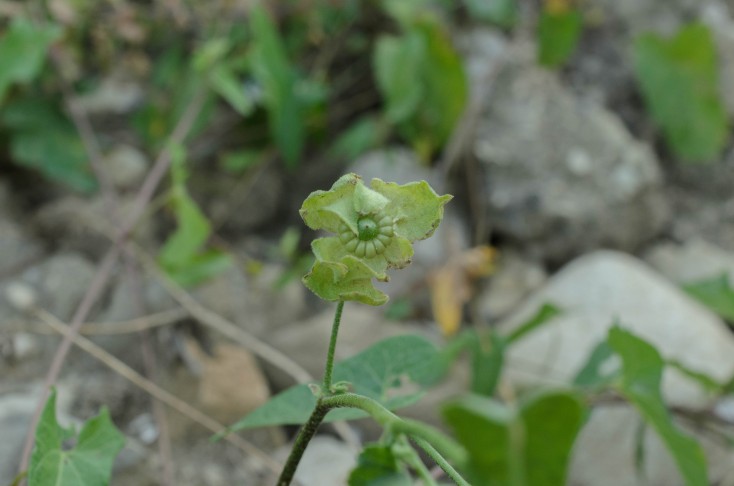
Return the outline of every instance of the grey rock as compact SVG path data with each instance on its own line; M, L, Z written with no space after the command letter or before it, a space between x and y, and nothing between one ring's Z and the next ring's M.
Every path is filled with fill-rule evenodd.
M333 438L325 436L317 436L309 444L303 456L294 478L304 486L342 486L348 483L348 478L351 471L356 465L358 452L351 449L348 445ZM290 447L276 451L276 457L284 461L290 451Z
M7 219L0 215L0 273L5 272L12 272L17 270L43 253L42 245L28 234L18 223L11 219Z
M128 145L117 145L107 154L104 160L107 174L110 178L113 184L119 189L128 189L133 188L141 183L147 171L149 165L149 161L143 153L135 147Z
M547 273L541 265L526 258L512 251L506 251L500 250L496 270L490 277L479 294L475 297L480 315L484 321L491 322L507 314L520 304L527 295L542 285L547 279Z
M623 32L627 32L633 36L643 32L652 31L662 34L672 34L686 21L697 14L699 8L702 3L707 3L708 0L648 0L644 1L634 0L596 0L593 5L600 9L603 16L612 18L623 25Z
M86 259L78 253L69 252L55 255L43 262L26 270L21 276L21 280L35 289L39 298L38 305L63 321L68 321L71 317L90 285L95 272L94 266Z
M439 194L443 192L443 178L440 173L427 167L421 163L416 153L405 147L395 146L369 152L359 158L350 166L349 171L361 176L367 186L373 178L378 178L384 181L402 184L425 179Z
M730 281L734 282L734 253L730 253L701 239L695 239L682 244L668 243L658 244L645 253L644 260L659 272L673 282L680 285L713 278L722 274L727 274Z
M603 246L631 251L659 233L668 216L668 205L661 188L662 178L656 159L649 147L636 141L625 129L617 116L595 103L577 99L566 90L554 74L536 67L533 63L519 59L503 67L486 111L479 122L473 151L482 162L486 176L485 192L489 223L498 233L527 248L534 255L554 261L561 261L590 249Z
M509 352L506 378L519 387L559 384L570 382L586 361L592 350L605 336L615 321L655 346L665 358L679 361L685 365L723 381L734 373L734 338L720 319L691 299L679 289L634 258L617 252L601 251L577 259L555 275L516 312L500 325L505 331L514 328L534 313L542 303L551 302L564 309L563 314L514 345ZM602 416L599 426L582 435L576 446L571 483L588 484L586 470L594 468L600 457L610 456L611 465L600 464L594 473L594 485L638 484L633 460L616 463L614 458L629 457L634 449L629 446L634 428L625 416L609 412ZM673 369L664 374L662 391L667 403L697 409L710 406L710 398L696 385ZM674 468L665 468L666 458L661 464L655 457L667 457L668 452L652 442L647 451L648 458L645 466L650 484L655 485L682 484ZM707 448L708 458L712 473L726 468L716 449ZM607 466L615 471L613 475L604 475Z
M672 186L668 190L676 217L671 220L669 232L676 241L687 241L700 238L718 246L726 251L734 251L734 226L723 223L734 220L734 195L724 195L710 194L703 190L695 190Z
M141 87L137 82L127 79L121 74L106 77L95 90L78 98L78 102L81 108L90 114L123 114L130 111L143 100L143 91Z

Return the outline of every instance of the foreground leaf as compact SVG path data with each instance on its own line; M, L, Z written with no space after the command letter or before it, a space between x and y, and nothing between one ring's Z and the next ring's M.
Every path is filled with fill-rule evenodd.
M582 17L579 12L569 8L559 10L547 9L542 12L538 28L538 38L539 46L538 59L541 64L551 67L559 66L568 59L575 49L582 30Z
M104 407L99 415L86 421L77 438L74 433L59 426L55 416L56 400L56 392L52 391L43 412L36 432L35 445L31 459L28 478L28 486L105 486L109 484L112 467L115 458L124 445L124 436L118 431L110 420L108 412ZM76 438L76 445L68 450L63 444L72 438Z
M722 274L720 276L686 285L684 289L687 293L698 300L707 307L723 318L734 323L734 290L731 286L727 274Z
M634 47L634 58L635 70L647 105L655 121L660 125L671 148L682 158L689 161L704 161L716 157L724 147L728 136L728 120L719 92L718 66L714 43L709 29L703 24L693 24L682 29L675 37L668 39L652 34L641 35L636 41Z
M571 449L583 422L586 408L577 396L568 392L557 391L543 393L522 402L517 410L494 400L477 396L469 396L450 404L444 408L444 416L447 422L454 430L458 439L466 448L470 456L470 470L473 484L500 486L557 486L565 483Z
M615 326L609 330L608 340L610 347L622 358L622 370L621 391L638 409L647 422L654 428L672 455L687 486L705 486L709 484L704 453L700 445L694 439L680 431L674 424L665 405L660 390L664 361L656 349L651 345L627 331Z
M412 482L409 475L400 464L394 455L392 449L388 446L377 444L370 444L365 447L359 457L357 467L351 472L348 482L348 486L411 486Z
M351 384L355 392L377 400L390 409L395 409L415 403L423 394L424 389L442 376L445 369L438 349L423 337L407 335L387 339L375 344L366 350L342 362L336 364L334 371L334 382L345 381ZM257 427L288 424L298 425L306 422L316 403L316 398L308 385L298 385L279 394L231 427L232 431ZM364 417L364 412L358 410L340 409L329 413L326 420L340 420Z

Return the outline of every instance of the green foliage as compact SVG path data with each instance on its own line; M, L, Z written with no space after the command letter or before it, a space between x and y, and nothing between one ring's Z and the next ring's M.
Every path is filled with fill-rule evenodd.
M208 220L189 195L185 185L188 175L185 166L185 153L182 147L176 146L171 148L172 154L172 164L171 168L173 183L171 190L170 200L178 225L176 231L168 238L160 252L159 262L170 278L183 286L193 286L213 276L231 266L231 259L227 254L215 250L203 251L211 232L211 226Z
M16 164L35 169L51 180L64 184L75 190L87 193L97 189L96 181L92 174L84 146L72 124L65 118L51 101L37 96L12 99L0 112L0 121L10 134L10 148L12 159Z
M348 486L411 486L412 482L409 475L405 469L396 458L390 446L378 444L370 444L365 447L359 457L357 467L351 472L348 482Z
M675 426L667 410L661 394L660 387L664 365L664 361L657 350L651 345L627 331L615 326L609 332L608 338L609 346L622 358L622 374L619 386L621 391L629 401L635 405L648 423L655 429L673 457L687 486L704 486L709 484L706 469L706 462L703 450L695 440L682 432Z
M54 389L48 399L36 431L35 444L29 467L28 486L105 486L109 484L113 462L115 458L124 445L124 436L118 431L110 420L108 412L104 407L99 415L87 421L77 436L73 430L61 428L56 419L56 393ZM65 445L71 440L75 441L74 447L69 448Z
M468 94L467 79L461 61L441 23L436 17L424 11L408 12L401 11L392 13L400 21L403 32L400 36L382 35L377 39L373 60L373 66L378 86L385 100L387 119L398 127L402 135L410 141L419 153L428 158L448 140L464 109ZM393 10L398 8L393 2Z
M259 6L251 12L251 27L254 38L254 44L251 61L253 73L265 91L265 103L269 113L270 130L288 166L292 168L298 164L305 142L305 125L303 107L297 91L297 76L288 58L283 41L271 18L263 8Z
M546 8L541 15L538 27L538 41L539 45L538 60L543 66L556 67L564 63L573 53L576 47L582 31L583 25L582 15L577 10L567 9L552 11Z
M218 94L224 99L242 116L249 116L255 110L255 103L247 94L241 77L241 73L243 64L241 59L226 57L232 48L230 41L226 38L217 38L208 41L195 52L193 63L194 69L205 76L212 90Z
M478 395L493 396L503 369L506 350L514 343L518 341L528 334L549 322L562 312L555 305L545 303L537 313L508 335L504 336L493 330L485 334L481 334L477 332L470 332L459 338L467 341L467 345L471 355L472 379L470 390Z
M478 396L468 396L444 407L444 417L471 456L469 468L474 484L493 486L556 486L565 483L571 449L585 417L585 407L580 398L570 392L557 391L543 393L522 401L516 409L491 399Z
M734 323L734 290L729 283L728 277L725 273L716 277L689 284L684 287L686 292L723 318Z
M425 388L434 383L444 374L445 369L438 350L433 344L421 337L407 335L387 339L373 345L364 351L335 365L334 380L344 382L348 382L355 392L375 399L390 409L395 409L413 404L422 397ZM254 411L231 427L231 431L266 426L288 424L301 424L306 422L316 403L316 397L308 385L297 385L275 396L267 403ZM364 412L344 409L330 412L326 420L339 420L365 417Z
M59 26L51 24L38 26L24 17L18 16L12 20L6 32L0 38L0 107L5 97L8 89L13 83L28 83L34 80L40 73L44 63L47 51L52 43L60 37L61 31Z
M303 203L300 213L305 223L312 229L322 229L340 235L313 240L312 247L316 260L312 269L304 278L305 285L320 297L329 301L352 300L372 305L381 305L387 302L387 296L373 286L372 279L387 281L387 268L402 268L409 264L413 253L411 242L427 238L435 231L443 216L443 207L452 197L448 195L438 196L425 181L400 185L373 179L368 189L357 174L348 174L337 180L329 191L314 191ZM374 233L365 231L363 224L374 225Z
M464 0L464 3L471 17L479 21L486 22L504 28L512 28L517 21L518 7L516 0Z
M634 47L634 65L644 98L654 120L661 126L668 143L675 153L683 159L691 162L710 160L720 153L728 138L728 121L725 109L720 99L718 69L715 48L709 28L701 24L692 24L679 31L677 35L669 39L653 34L645 34L636 39Z

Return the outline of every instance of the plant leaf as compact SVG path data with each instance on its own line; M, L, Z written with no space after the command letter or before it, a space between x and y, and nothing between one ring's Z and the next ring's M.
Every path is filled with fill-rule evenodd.
M96 181L92 174L84 146L75 128L56 108L53 101L35 96L15 99L6 105L0 113L0 120L11 134L10 147L13 163L37 170L47 178L66 185L78 191L86 193L94 191L97 186Z
M444 417L455 432L458 439L466 448L470 456L470 471L474 484L490 484L500 486L556 486L565 483L571 449L585 417L585 405L574 393L560 391L541 393L523 401L518 409L513 409L494 400L477 396L468 396L444 407Z
M288 59L283 41L271 18L264 8L258 5L250 13L250 23L254 39L254 45L252 61L254 74L265 91L265 103L268 110L271 133L289 168L297 167L305 142L305 125L303 117L303 108L297 95L296 84L296 75Z
M552 320L555 317L561 314L561 310L553 304L548 303L544 303L542 307L536 312L536 314L527 321L512 331L506 338L507 344L511 344L521 339L526 335Z
M445 364L440 358L441 354L433 344L420 336L407 335L390 338L379 342L360 353L335 365L334 382L345 381L351 384L355 392L375 399L390 409L395 409L415 403L423 394L424 389L438 380L445 373ZM279 394L232 426L230 430L235 431L248 428L276 425L305 423L316 404L316 398L308 385L298 385ZM327 421L352 419L366 416L361 410L340 409L331 411L327 416Z
M684 286L684 290L690 295L723 318L734 323L734 290L729 283L728 277L725 273L721 275L713 278L692 283Z
M682 432L674 425L663 400L660 390L664 361L654 346L615 325L609 330L608 341L610 346L622 359L622 368L621 391L638 409L647 422L654 428L672 455L687 486L704 486L709 485L706 468L706 462L703 450L695 440Z
M586 363L578 373L574 379L573 384L583 388L593 388L602 387L608 385L617 377L618 373L614 372L610 374L602 374L602 366L607 363L609 359L614 356L614 351L609 345L607 340L605 339L596 346L591 353Z
M410 476L400 464L394 455L392 450L389 446L378 444L368 444L363 450L358 459L358 465L350 474L348 482L348 486L411 486L412 482Z
M721 152L728 138L728 122L726 113L720 98L718 79L718 67L715 48L710 31L705 25L694 23L680 30L675 37L668 39L652 34L645 34L636 39L634 46L634 62L636 74L647 105L653 118L661 127L668 143L677 155L688 161L703 161L714 158Z
M415 113L424 95L424 87L420 79L420 66L424 63L425 47L423 40L418 34L414 33L399 37L388 35L383 35L378 38L375 47L373 64L378 86L386 100L386 116L392 123L399 123L405 121Z
M115 458L124 445L124 437L115 427L111 421L107 409L103 408L99 415L87 421L78 435L76 445L70 449L64 448L64 442L76 435L58 425L55 412L56 402L56 392L53 390L43 411L36 433L35 444L29 468L28 482L30 486L105 486L109 484L113 462Z
M0 40L0 106L3 101L8 88L13 83L27 83L33 80L40 72L45 60L46 53L50 45L61 36L61 28L54 24L49 25L37 26L32 22L20 16L16 16L5 33Z
M517 20L518 8L516 0L463 0L469 15L474 19L496 25L503 28L512 28L515 24Z
M566 61L571 55L575 49L582 31L583 21L580 12L569 9L556 10L546 9L542 12L538 27L538 39L539 45L538 60L543 65L551 67L557 67Z

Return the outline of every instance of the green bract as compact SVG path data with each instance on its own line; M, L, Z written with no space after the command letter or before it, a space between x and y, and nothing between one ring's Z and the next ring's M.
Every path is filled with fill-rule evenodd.
M424 181L400 185L373 178L369 189L359 175L347 174L338 179L329 191L315 191L304 201L300 213L305 223L312 229L322 229L338 235L314 240L312 246L316 260L311 270L303 279L306 286L321 298L332 301L351 300L373 305L383 305L389 298L373 286L372 278L382 281L390 280L385 271L389 268L403 268L410 263L413 253L411 242L427 238L432 235L443 217L443 206L451 199L451 195L440 196Z

